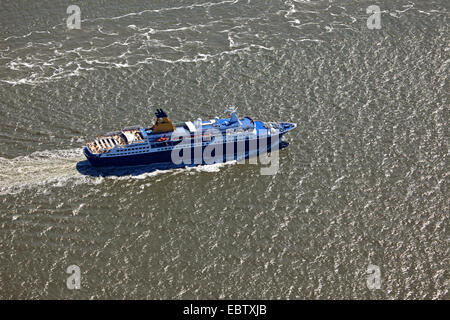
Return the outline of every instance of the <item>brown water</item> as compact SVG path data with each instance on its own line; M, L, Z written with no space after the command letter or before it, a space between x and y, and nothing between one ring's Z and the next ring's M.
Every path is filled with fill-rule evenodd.
M242 1L91 1L80 3L82 21L81 30L66 30L68 1L15 1L0 3L0 298L34 299L39 298L114 298L141 299L182 298L397 299L449 299L448 107L449 103L449 1L380 1L382 29L370 30L366 27L368 1ZM261 176L260 165L229 164L103 177L83 176L75 167L84 159L80 148L98 134L137 124L149 125L153 120L153 106L164 107L173 120L207 119L222 115L226 104L238 105L240 116L247 115L259 120L297 122L298 128L286 136L291 145L280 151L280 167L277 175ZM66 268L75 263L81 270L81 290L68 290ZM380 266L381 288L373 291L366 286L368 264Z

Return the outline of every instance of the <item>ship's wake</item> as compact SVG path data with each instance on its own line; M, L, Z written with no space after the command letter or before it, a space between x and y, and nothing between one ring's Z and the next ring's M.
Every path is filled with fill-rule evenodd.
M70 183L74 185L85 184L99 184L107 180L119 180L136 179L140 180L152 177L163 173L176 174L187 172L218 172L223 166L236 163L236 161L207 165L194 166L190 167L182 166L175 166L168 164L135 167L113 168L97 168L93 167L86 161L81 148L74 149L43 151L35 152L26 156L20 156L12 159L8 159L0 157L0 195L15 194L27 190L35 189L44 186L62 187Z
M26 156L20 156L12 159L8 159L0 157L0 194L17 193L24 189L35 186L51 183L60 183L65 180L71 179L79 175L75 169L76 163L83 159L82 149L70 149L66 150L40 151Z

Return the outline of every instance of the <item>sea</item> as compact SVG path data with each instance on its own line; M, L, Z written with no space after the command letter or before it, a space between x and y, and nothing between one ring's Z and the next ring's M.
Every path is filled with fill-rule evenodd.
M58 1L1 0L0 9L0 299L450 299L449 162L449 120L450 2L445 0L158 0ZM129 168L104 174L91 168L81 151L84 145L99 135L133 125L152 126L155 108L163 108L174 122L227 116L226 106L234 106L239 116L248 116L256 120L294 122L298 127L284 136L289 146L279 151L279 169L271 175L261 173L266 164L230 162L184 168L148 170Z

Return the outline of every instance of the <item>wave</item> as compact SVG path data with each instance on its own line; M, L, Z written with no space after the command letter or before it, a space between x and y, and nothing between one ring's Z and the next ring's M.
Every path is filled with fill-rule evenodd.
M208 10L212 7L222 5L233 6L238 0L228 0L215 3L209 2L187 6L146 10L113 17L105 17L82 20L82 29L68 32L63 23L44 31L33 31L23 36L11 36L3 39L6 49L2 49L0 57L0 74L4 74L0 82L15 85L31 85L56 81L96 70L131 68L139 68L143 65L158 63L182 64L189 63L200 63L239 53L256 54L262 50L275 50L274 40L273 31L267 28L267 20L279 13L261 11L252 16L253 12L243 12L237 16L231 14L214 18L212 14L201 14L198 19L192 20L191 9L202 8ZM148 13L163 14L174 10L188 10L176 24L168 22L152 25L152 20L137 18ZM118 24L117 20L124 20Z
M93 184L100 184L106 181L137 180L143 180L155 177L161 174L179 174L184 173L219 172L223 167L235 164L237 161L207 165L201 165L188 167L152 166L131 167L102 169L92 167L85 159L81 148L74 149L39 151L26 156L20 156L12 159L8 159L0 157L0 195L15 194L22 192L26 190L35 189L47 185L51 187L62 187L70 183L74 185Z
M331 39L330 34L342 31L360 32L361 14L351 10L351 7L321 2L290 0L283 1L280 6L270 6L264 10L258 7L250 7L237 0L227 0L216 2L195 3L191 5L144 10L111 17L102 17L82 20L82 29L68 32L64 23L53 26L47 30L30 32L24 35L14 35L0 40L0 66L1 82L12 85L30 85L51 82L84 74L95 70L139 68L143 65L158 63L176 64L201 63L240 53L247 55L257 54L262 51L274 51L284 44L310 42L318 45ZM389 11L392 17L399 17L412 11L423 12L409 3ZM211 7L227 6L229 13L216 16ZM175 22L172 17L174 10L184 10ZM192 9L205 9L207 14L192 13ZM152 19L152 14L156 14L158 19ZM270 21L278 21L273 26ZM151 21L165 21L160 23Z
M0 195L20 192L24 188L65 180L75 176L77 173L75 169L75 164L82 159L82 154L81 149L71 149L67 150L42 151L35 152L27 156L20 156L12 159L0 158Z

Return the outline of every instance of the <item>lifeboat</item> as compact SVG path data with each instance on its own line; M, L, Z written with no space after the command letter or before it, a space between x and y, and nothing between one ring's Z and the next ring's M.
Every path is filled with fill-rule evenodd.
M169 140L169 138L165 137L160 137L156 139L154 139L154 142L163 142Z

